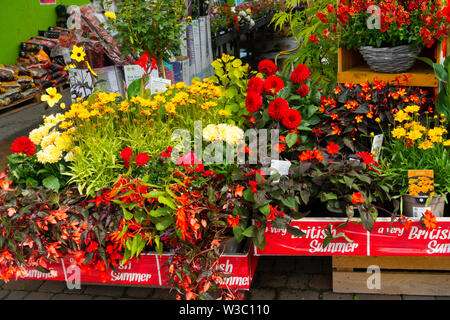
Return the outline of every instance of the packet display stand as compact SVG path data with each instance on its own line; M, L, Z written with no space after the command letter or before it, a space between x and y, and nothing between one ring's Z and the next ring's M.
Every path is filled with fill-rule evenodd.
M333 272L333 291L347 293L370 293L424 295L450 295L450 218L437 218L437 227L430 231L424 230L418 218L414 219L410 229L406 231L400 223L396 222L391 225L391 218L378 218L371 233L360 224L351 222L342 228L335 229L345 222L346 218L313 218L292 221L291 225L300 229L307 234L302 237L296 237L282 230L270 227L266 229L266 246L264 250L255 248L256 255L285 256L295 255L302 256L332 256ZM351 242L342 237L335 239L324 249L322 245L327 226L332 225L331 230L334 235L344 232ZM380 284L371 286L367 284L375 278L370 278L376 271L380 272ZM387 232L391 226L391 233Z
M78 278L82 284L100 284L130 286L169 287L166 279L168 266L163 265L170 259L170 254L165 254L149 253L140 255L140 260L134 260L118 268L118 272L110 271L105 279L101 277L98 271L94 271L90 274L80 272L78 267L72 265L71 257L66 256L62 258L60 263L55 263L48 266L57 271L54 274L41 272L33 268L28 269L28 275L19 279L38 280L42 280L65 281L69 284L74 282ZM249 290L257 265L258 257L254 255L252 246L248 246L244 253L228 254L224 254L219 261L219 267L231 276L224 278L224 286L241 290Z

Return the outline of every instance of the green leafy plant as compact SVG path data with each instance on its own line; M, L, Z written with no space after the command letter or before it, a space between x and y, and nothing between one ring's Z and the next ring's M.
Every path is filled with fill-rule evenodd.
M118 10L116 19L109 20L111 24L118 33L118 40L122 42L122 55L130 54L137 56L145 52L147 52L158 61L160 74L163 68L162 60L178 52L182 41L182 34L186 23L183 19L185 11L185 1L181 0L160 0L152 1L130 0L125 0L118 3Z
M336 1L331 0L319 1L308 1L308 6L302 10L295 10L301 1L297 0L287 0L285 4L286 10L275 13L272 22L276 29L281 30L287 24L290 29L290 33L296 40L298 45L295 49L280 53L288 55L284 64L283 73L287 73L291 65L305 64L314 72L312 79L312 83L322 88L324 94L329 93L337 81L338 38L336 33L337 29L336 18L328 14L335 11Z
M430 59L425 57L414 57L426 63L433 68L436 76L440 83L438 99L436 103L436 112L440 114L444 114L446 119L449 121L450 119L450 81L449 77L450 73L450 61L449 56L445 58L442 64L436 63Z

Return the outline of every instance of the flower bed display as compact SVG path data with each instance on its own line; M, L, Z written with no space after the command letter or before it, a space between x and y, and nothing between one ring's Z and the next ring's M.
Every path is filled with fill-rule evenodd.
M244 266L229 268L232 259L225 251L233 240L242 246L251 239L257 254L316 255L446 255L448 243L447 218L436 219L437 212L430 201L446 198L450 189L448 115L437 110L433 92L404 84L406 77L389 83L375 78L359 83L337 84L325 91L315 79L315 71L300 62L284 75L273 61L261 60L256 71L240 60L225 54L212 63L216 75L202 81L194 79L191 85L176 83L154 93L145 88L156 62L146 51L137 62L146 72L129 86L126 98L114 93L96 92L85 99L78 98L64 113L46 117L43 124L13 143L8 168L0 178L0 276L5 280L28 276L30 268L54 276L68 264L79 267L86 280L115 281L114 275L131 273L148 282L175 287L179 299L235 299L241 297L236 289L248 289L255 266L251 251L245 251L236 262ZM42 99L51 106L58 105L61 95L50 88ZM436 69L437 76L444 84L449 68L448 60ZM420 197L419 204L413 204L411 213L407 216L405 196ZM85 54L82 47L74 47L72 58L82 64ZM439 98L440 106L449 102L443 93ZM65 266L56 266L62 258ZM96 75L89 67L95 83Z

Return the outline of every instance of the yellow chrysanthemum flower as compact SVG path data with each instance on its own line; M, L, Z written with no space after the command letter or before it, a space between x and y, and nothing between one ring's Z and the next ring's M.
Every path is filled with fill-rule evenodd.
M44 149L40 151L36 154L38 162L39 162L43 164L50 163L54 163L58 162L61 158L62 154L62 151L54 145L50 145Z

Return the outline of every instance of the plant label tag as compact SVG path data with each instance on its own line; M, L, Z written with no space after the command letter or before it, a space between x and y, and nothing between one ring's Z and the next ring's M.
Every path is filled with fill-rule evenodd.
M130 84L134 81L143 77L144 73L145 72L143 68L138 65L127 65L123 67L124 69L124 73L125 81L127 88L128 88ZM151 78L157 78L158 76L158 70L156 69L151 72L150 77ZM146 89L150 89L150 80L149 83L146 88Z
M151 94L154 94L160 92L165 92L171 85L171 80L169 80L161 78L151 78L150 81L150 86Z
M413 196L417 196L426 197L434 196L434 170L408 170L409 194L409 195Z
M281 175L279 176L285 176L289 174L289 170L291 165L291 162L289 161L277 160L271 160L270 173L271 174L273 174L275 170ZM279 180L275 181L273 182L278 182Z
M430 210L431 212L431 207L412 207L413 218L414 217L419 218L421 218L427 210Z
M374 136L372 144L371 152L373 156L375 162L376 162L380 159L379 158L384 137L384 136L384 135L382 134Z

